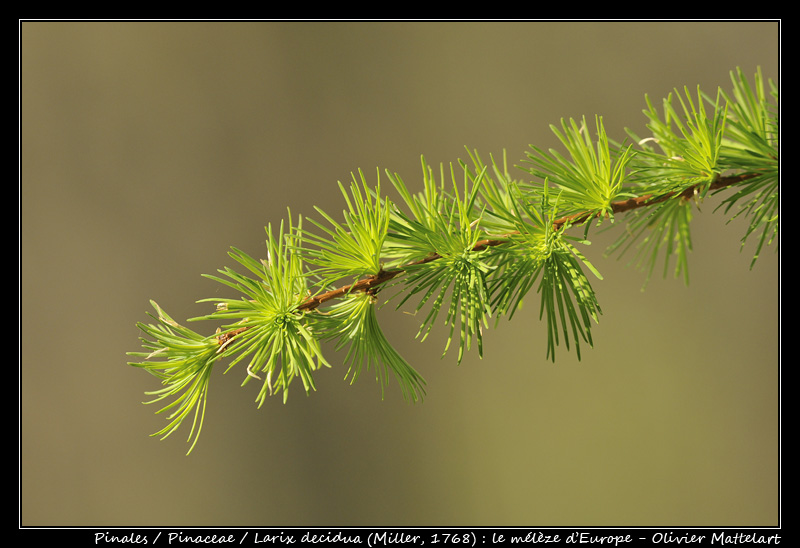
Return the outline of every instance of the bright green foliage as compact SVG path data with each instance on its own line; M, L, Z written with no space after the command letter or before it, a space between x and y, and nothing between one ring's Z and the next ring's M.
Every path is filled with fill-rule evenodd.
M244 296L240 299L204 299L216 303L216 312L195 320L217 319L222 321L239 320L226 326L221 335L233 337L218 347L225 357L234 356L227 369L246 358L250 358L243 386L253 379L261 380L259 373L265 373L264 382L256 400L261 407L267 395L279 390L283 392L283 400L287 399L289 386L294 378L300 377L307 392L314 389L313 372L322 365L328 366L322 355L319 341L309 328L305 314L297 310L308 292L306 275L300 258L292 249L299 232L291 226L285 235L282 226L276 238L269 226L267 230L267 259L257 261L242 251L235 249L229 255L255 275L254 279L227 268L219 271L226 277L206 276L238 291Z
M652 140L660 150L659 153L647 148L639 155L639 159L650 163L644 164L651 167L655 161L659 166L659 171L646 170L640 183L646 181L648 185L653 185L655 180L664 179L669 181L668 187L660 189L664 192L686 188L702 180L712 181L719 171L718 161L726 117L726 105L720 105L718 93L710 119L708 118L703 98L698 88L697 100L693 100L689 92L685 89L685 99L677 90L663 101L663 120L647 97L648 110L644 111L650 121L647 127L652 131ZM681 111L676 110L674 98L680 103Z
M635 264L647 273L645 285L663 254L664 276L668 273L671 259L675 257L674 276L682 275L687 284L689 280L688 255L692 248L689 224L692 217L691 203L680 194L692 188L694 195L705 196L711 183L718 177L720 170L718 163L726 117L725 108L720 107L718 94L710 120L707 113L700 90L696 103L686 89L684 99L676 89L663 102L663 116L646 97L648 108L644 112L650 121L647 126L652 131L652 137L641 140L631 132L641 148L634 159L626 190L630 193L641 196L651 195L654 202L665 197L678 197L661 201L649 207L631 213L626 219L628 227L608 250L607 255L619 250L624 253L635 244L637 249ZM676 110L674 102L680 103L681 111Z
M258 260L233 247L229 254L248 274L226 267L210 278L238 292L238 298L204 299L215 304L214 312L194 319L221 323L214 336L204 337L176 323L156 305L158 324L140 324L145 352L130 353L143 361L134 363L159 378L166 387L153 393L156 402L173 398L160 412L170 412L168 425L155 435L169 436L190 413L194 417L189 439L194 447L202 425L210 375L218 358L228 360L227 370L246 361L243 385L255 379L263 382L256 399L259 406L277 390L286 402L290 382L299 376L307 393L315 389L314 374L323 366L332 367L322 354L329 341L347 367L344 377L354 383L365 370L373 370L382 395L393 377L407 401L418 401L425 393L425 381L391 345L378 324L377 308L384 289L392 286L398 309L409 306L421 320L418 337L424 340L438 321L449 330L443 357L457 340L457 364L474 345L483 357L483 337L491 319L512 318L525 300L538 299L545 357L554 360L559 344L581 356L581 344L593 345L591 329L602 313L588 275L603 278L578 248L589 244L590 231L602 222L607 230L626 224L607 253L636 251L632 261L650 277L659 261L688 283L688 258L691 247L690 223L696 206L711 194L728 191L720 207L751 220L741 244L754 234L757 239L755 257L779 234L778 91L772 82L769 95L759 72L752 87L740 71L734 72L732 94L720 90L713 96L676 90L657 107L647 98L644 112L651 135L643 139L628 131L634 144L616 145L607 137L602 118L596 116L593 133L582 118L551 127L567 153L531 147L518 173L529 179L512 178L505 161L484 163L477 152L468 152L469 160L433 169L422 157L422 191L413 193L398 173L385 172L400 199L395 203L382 193L380 174L372 186L362 172L340 187L346 206L340 221L316 207L319 218L277 229L267 226L266 257ZM582 228L582 237L569 236L574 227Z
M319 267L313 272L320 275L319 290L326 289L330 283L350 277L355 281L366 276L377 276L382 270L382 251L388 232L391 202L381 199L379 178L374 192L368 187L364 175L360 173L360 187L354 176L351 186L352 199L339 184L349 209L344 212L345 225L340 224L320 209L315 208L328 221L332 228L311 220L323 232L322 236L304 231L304 248L298 248L299 253L307 257L308 262ZM383 396L384 385L388 384L388 369L396 375L406 398L415 401L424 395L424 380L391 346L379 326L376 313L376 290L367 292L350 292L339 301L317 314L310 314L314 329L325 340L332 339L336 341L336 350L349 347L344 361L349 365L348 375L354 383L362 369L373 367Z
M165 387L160 390L146 393L156 397L148 403L155 403L171 397L173 401L157 412L173 411L168 417L169 425L152 435L167 437L177 429L186 417L194 411L192 426L189 435L190 447L189 452L193 448L202 429L210 375L215 361L219 356L218 351L219 345L214 337L204 337L180 325L165 313L156 303L151 301L158 314L158 324L137 323L137 327L153 340L141 338L144 347L149 353L133 352L129 354L143 359L143 361L130 364L145 369L161 380Z
M345 221L342 225L318 207L314 207L331 226L330 228L312 219L311 222L324 233L319 236L310 231L304 232L302 242L305 248L297 248L303 254L307 262L319 267L313 272L320 276L319 289L323 289L330 284L349 277L356 280L368 275L376 275L382 270L382 248L387 235L391 202L380 199L380 178L373 193L360 171L360 187L354 176L350 189L352 198L348 194L343 185L339 183L342 194L349 209L343 213Z
M584 266L600 279L600 275L572 243L564 232L570 225L565 225L558 229L553 228L553 219L523 200L514 202L513 216L515 231L509 235L508 243L496 251L500 272L492 281L492 305L499 314L507 314L510 319L530 289L539 281L537 291L540 295L540 319L545 317L547 328L547 356L555 361L555 348L559 343L559 324L562 329L564 344L570 348L570 332L575 342L577 355L580 359L580 338L592 345L591 323L598 321L601 311L590 283L583 270ZM546 188L542 201L542 208L548 203ZM512 184L515 194L520 194L517 186ZM557 201L552 212L557 211Z
M779 161L778 90L774 82L770 82L770 95L775 103L770 102L764 88L764 82L759 70L755 80L755 90L752 90L741 70L737 69L736 73L732 74L733 98L723 93L733 110L722 147L722 163L725 168L753 172L756 176L723 201L726 213L739 204L740 209L733 217L743 213L750 218L750 223L742 241L742 247L749 236L760 232L756 249L751 265L753 266L764 244L769 245L778 236L780 203L779 196Z
M549 186L543 185L540 193L524 194L518 182L511 179L507 171L494 164L492 171L497 181L487 174L486 167L475 152L471 157L476 170L483 174L481 196L487 205L483 224L491 234L506 239L504 245L493 248L492 257L495 270L489 282L492 309L498 317L506 315L510 320L530 290L538 283L537 291L540 295L540 317L547 321L547 356L555 361L555 348L559 343L559 324L566 347L570 348L570 332L575 341L576 353L580 358L580 339L592 344L591 321L597 322L601 312L590 283L584 272L584 266L599 279L603 278L573 244L579 241L566 235L567 224L555 229L553 222L560 209L560 199L551 200ZM530 198L539 195L539 204Z
M752 93L742 73L731 74L734 82L734 99L719 90L713 101L698 90L695 101L686 89L684 98L676 91L663 101L663 115L659 114L648 98L646 111L652 136L641 140L633 132L628 132L642 146L633 159L625 192L639 196L651 196L650 206L633 212L626 217L628 226L607 254L637 246L636 264L650 275L662 255L666 276L671 259L675 260L674 275L683 277L688 284L688 254L691 249L690 222L692 218L693 201L702 200L725 173L741 173L750 177L725 199L726 212L735 206L742 207L733 217L743 212L752 216L753 221L742 242L743 246L748 236L761 229L761 236L753 259L754 263L765 241L771 242L778 232L779 182L777 107L767 102L760 73L756 75L757 93ZM778 96L775 90L773 96L777 104Z
M665 277L668 273L671 257L675 256L674 277L682 276L687 285L689 281L688 255L692 248L689 225L692 215L692 202L680 199L674 199L661 202L645 210L639 210L629 215L627 228L620 238L608 248L607 255L621 249L623 253L636 244L637 253L634 261L637 267L646 272L645 286L650 278L662 253L664 258L663 273Z
M381 395L384 396L384 388L388 383L390 371L394 374L400 384L405 399L413 401L421 400L425 393L425 380L402 357L391 345L383 333L377 321L375 296L368 292L354 292L332 306L323 314L318 315L316 321L325 339L332 339L336 341L336 350L348 347L347 353L344 361L349 367L347 374L351 380L351 384L356 381L363 369L373 367L376 374L376 380L381 387Z
M420 328L423 340L430 331L446 298L448 302L445 323L451 331L444 352L449 348L456 326L460 326L459 364L474 339L482 356L482 325L486 325L490 312L486 277L494 269L488 261L489 251L475 248L484 233L479 227L480 211L476 207L479 184L464 177L464 191L460 194L452 165L450 171L453 187L452 195L446 191L443 167L439 186L435 181L432 170L426 165L423 158L424 192L416 197L411 195L398 175L391 176L391 180L413 214L412 218L397 209L390 224L391 236L387 246L388 257L407 265L403 283L406 294L398 308L414 295L422 294L415 310L419 311L432 299L432 305ZM437 260L425 260L435 256Z
M527 162L534 166L526 170L533 175L545 180L560 190L559 196L560 210L564 216L576 212L587 213L600 218L613 215L611 204L620 194L626 167L631 158L631 146L615 152L611 148L600 116L596 119L597 141L594 145L584 118L580 126L572 119L569 125L562 119L562 131L551 125L552 130L566 148L571 157L567 158L554 149L549 149L549 155L537 147L531 146L533 153L529 152Z

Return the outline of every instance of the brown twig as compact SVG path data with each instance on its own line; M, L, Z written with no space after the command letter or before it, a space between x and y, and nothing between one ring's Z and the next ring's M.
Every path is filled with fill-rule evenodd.
M676 192L671 192L655 197L651 194L611 203L611 210L615 213L621 213L640 208L655 205L676 196ZM711 183L709 190L718 190L757 176L755 173L746 173L744 174L720 177ZM581 224L590 219L595 214L586 212L582 212L561 218L553 222L553 227L557 230L567 223L576 224ZM686 199L693 197L697 192L701 184L696 184L680 192L680 196Z
M326 302L343 296L351 292L371 290L403 273L406 268L430 262L442 258L438 253L432 253L423 259L410 263L402 268L387 270L381 270L378 274L368 276L353 283L309 297L297 308L301 311L312 311ZM611 210L616 214L654 205L675 197L676 191L655 197L651 194L611 203ZM710 184L709 190L717 190L756 177L756 173L743 174L720 177ZM567 224L581 224L591 219L595 213L582 212L560 218L553 222L553 229L558 230ZM472 249L477 251L507 243L507 239L500 238L479 240ZM243 327L219 335L218 340L220 345L226 345L237 335L248 328ZM690 199L698 192L700 184L688 188L678 194L683 198Z

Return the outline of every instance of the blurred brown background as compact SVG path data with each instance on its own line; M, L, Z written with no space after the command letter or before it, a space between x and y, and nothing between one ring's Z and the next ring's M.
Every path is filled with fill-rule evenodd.
M127 365L126 352L140 349L135 322L146 320L152 298L179 321L210 311L197 300L221 294L222 287L200 276L234 264L225 253L233 245L263 257L264 226L293 214L314 215L314 204L335 215L344 207L336 183L362 167L373 182L376 167L398 171L412 188L421 189L419 156L435 164L465 158L464 146L519 162L529 145L558 146L548 127L562 118L603 115L610 136L621 140L625 126L644 134L644 95L658 101L674 88L730 89L729 71L740 65L751 79L757 68L779 80L780 25L772 22L524 22L520 23L412 22L26 22L21 24L20 349L20 517L22 526L317 525L777 525L779 517L779 255L770 247L750 271L752 248L738 249L744 225L713 211L720 198L710 199L694 222L690 286L658 274L642 293L643 274L601 254L613 236L600 235L586 253L606 277L594 283L604 314L581 361L561 346L555 364L545 361L545 335L534 297L519 316L486 333L484 360L474 352L457 367L454 353L441 360L444 329L422 344L414 339L419 320L386 307L380 316L390 339L429 382L425 403L408 406L393 381L384 402L369 373L352 386L343 380L342 355L327 353L335 367L317 374L318 391L307 398L298 383L285 406L277 396L256 410L257 384L241 388L242 367L212 379L208 414L198 448L187 458L186 427L164 442L148 436L165 424L154 406L143 406L144 392L159 387L155 378Z

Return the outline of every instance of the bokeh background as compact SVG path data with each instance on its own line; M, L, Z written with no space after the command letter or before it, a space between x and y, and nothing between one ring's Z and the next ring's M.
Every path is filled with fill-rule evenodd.
M625 127L644 133L645 93L658 102L674 88L731 89L729 72L739 65L751 79L757 68L779 82L780 24L771 22L23 22L20 27L20 524L31 526L642 525L778 525L780 514L780 255L769 247L751 271L752 245L739 252L745 225L713 210L721 199L708 199L694 222L690 285L658 273L643 292L643 274L602 252L614 236L600 234L585 252L605 276L595 286L604 314L581 361L561 346L555 364L545 360L545 335L536 298L515 318L486 333L484 359L473 352L457 367L453 353L440 360L446 330L438 330L424 343L414 339L420 319L386 308L380 314L387 336L428 381L424 403L407 405L393 381L384 401L368 373L350 386L339 354L327 353L334 367L316 375L318 391L307 397L296 384L285 406L277 396L257 410L255 382L243 388L241 367L214 376L200 445L186 457L188 428L163 441L148 436L165 424L155 407L141 405L157 379L127 364L126 352L140 350L136 322L147 320L152 298L179 322L210 311L196 300L221 295L226 289L200 275L235 263L226 254L231 245L263 257L265 225L293 214L314 215L315 204L336 216L344 206L336 183L361 167L373 182L376 168L396 170L413 189L421 189L420 154L435 165L465 158L465 146L519 163L529 145L559 146L548 126L563 118L602 115L611 138L623 139Z

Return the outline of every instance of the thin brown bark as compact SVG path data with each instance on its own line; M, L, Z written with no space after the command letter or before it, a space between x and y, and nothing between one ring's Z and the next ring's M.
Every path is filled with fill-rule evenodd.
M429 262L442 258L439 254L433 253L425 258L409 264L402 268L387 270L381 270L378 274L368 276L353 283L309 297L297 309L303 311L311 311L329 301L355 291L368 291L377 287L403 273L407 267ZM674 197L676 192L666 194L655 197L651 194L611 203L611 208L614 213L621 213L657 204ZM755 177L755 173L742 174L720 177L710 185L709 190L717 190L746 180ZM557 230L567 223L576 224L581 224L590 219L594 214L590 213L579 213L563 217L553 222L553 227ZM472 249L476 251L506 243L508 239L486 239L478 241ZM222 334L217 338L221 346L247 328L241 328ZM695 185L681 192L680 196L688 200L697 193L700 185Z
M654 205L675 197L675 191L655 197L651 194L612 203L611 208L614 213L621 213L640 208ZM754 172L744 174L720 177L710 184L709 190L718 190L757 176ZM553 224L556 229L569 222L573 224L581 224L592 217L592 213L578 213L555 220ZM700 186L699 184L688 188L680 193L681 197L688 199L695 195Z

